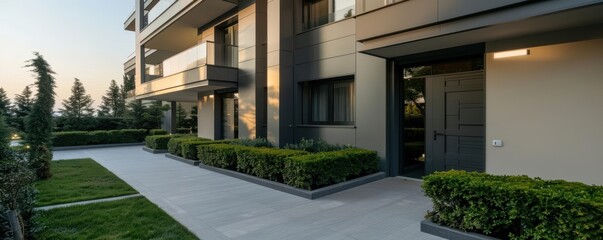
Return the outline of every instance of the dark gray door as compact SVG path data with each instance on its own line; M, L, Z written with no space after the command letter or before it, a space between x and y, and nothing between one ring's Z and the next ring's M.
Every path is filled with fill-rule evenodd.
M484 120L485 113L484 96L484 76L483 71L473 71L460 73L431 76L426 79L426 163L426 173L454 169L472 171L485 171L485 163Z

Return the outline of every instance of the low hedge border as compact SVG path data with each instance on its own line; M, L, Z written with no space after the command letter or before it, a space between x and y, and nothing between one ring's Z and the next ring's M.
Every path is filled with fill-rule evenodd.
M426 219L430 220L435 223L464 231L470 231L502 239L599 239L603 233L603 186L590 186L580 183L552 180L533 179L526 176L496 176L483 173L471 173L453 170L446 172L439 172L426 176L422 186L425 192L433 201L433 210L426 215Z
M146 137L145 140L145 146L148 148L152 149L156 149L167 150L164 152L167 152L169 140L173 138L178 138L190 136L191 135L177 134L173 134L171 135L151 135Z
M338 183L344 182L348 180L378 172L378 163L379 159L375 151L353 148L337 151L312 154L305 151L286 149L260 148L230 144L205 144L198 146L198 157L204 165L232 170L287 184L297 188L311 190Z
M227 144L232 142L234 140L220 140L212 141L214 140L204 139L201 138L197 140L193 140L183 141L181 144L181 149L182 157L193 160L199 160L198 155L198 146L202 145L221 144Z
M194 140L199 140L204 139L193 135L187 135L177 138L171 138L168 142L167 147L168 151L170 154L182 157L181 148L181 143L185 141Z
M142 142L147 134L147 129L123 129L121 130L97 131L92 131L88 132L84 131L64 132L53 132L53 147L76 146L90 145L109 144L132 143Z

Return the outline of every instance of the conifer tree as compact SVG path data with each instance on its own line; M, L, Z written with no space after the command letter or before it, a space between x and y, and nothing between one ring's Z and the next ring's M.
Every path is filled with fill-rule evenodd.
M106 92L106 94L102 97L102 101L98 111L98 116L105 117L123 117L125 110L125 100L123 94L123 92L117 84L115 80L112 80L109 88Z
M63 107L60 111L64 117L78 119L82 117L91 116L93 115L94 111L92 107L93 101L90 95L86 94L86 91L83 85L79 79L75 78L74 83L71 90L71 96L67 99L63 100Z
M26 86L22 92L22 93L15 96L13 112L14 112L14 121L11 125L19 131L25 131L25 120L27 116L31 111L33 104L34 99L32 97L32 92L29 86Z
M187 114L186 110L182 107L181 103L178 103L176 111L176 122L177 128L183 128L187 127L186 120Z
M55 95L54 88L56 87L52 69L48 63L41 54L34 52L35 58L29 60L27 67L31 67L36 77L37 93L31 112L28 116L26 122L26 131L27 133L26 140L30 147L29 160L35 172L38 179L47 179L51 177L50 166L50 162L52 158L52 153L49 149L52 140L53 118L52 120L53 109L55 102Z
M10 115L11 109L10 100L7 96L5 91L1 86L0 89L0 114L4 116L5 117L9 117Z

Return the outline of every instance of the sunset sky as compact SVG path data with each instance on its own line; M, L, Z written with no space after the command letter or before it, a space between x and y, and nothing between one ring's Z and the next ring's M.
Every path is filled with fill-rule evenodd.
M35 82L29 69L24 67L27 60L33 58L33 51L41 52L56 73L57 92L55 109L61 107L62 100L69 97L74 78L79 78L83 83L87 91L93 97L95 107L100 104L100 99L108 87L112 78L121 83L123 74L123 64L134 49L134 33L123 30L123 24L134 8L134 0L103 0L99 1L77 0L0 0L0 86L6 90L8 96L12 101L16 93L21 93L25 86Z

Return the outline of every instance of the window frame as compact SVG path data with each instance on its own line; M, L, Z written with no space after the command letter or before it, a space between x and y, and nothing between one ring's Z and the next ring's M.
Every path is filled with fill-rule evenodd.
M308 82L306 89L307 93L306 95L306 99L303 99L307 107L306 111L308 116L306 123L310 125L354 125L356 117L355 115L356 111L356 96L355 81L353 77L346 77L342 78L324 80L312 81ZM351 97L353 103L351 107L354 113L352 121L335 121L334 102L335 102L334 93L334 86L339 83L352 83L352 92ZM327 121L313 121L313 106L314 100L312 96L312 90L316 88L324 85L328 85L327 102Z

